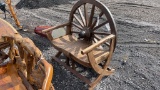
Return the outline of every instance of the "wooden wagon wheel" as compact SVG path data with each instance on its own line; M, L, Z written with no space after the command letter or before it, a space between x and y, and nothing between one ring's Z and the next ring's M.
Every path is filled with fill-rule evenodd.
M79 0L74 6L70 14L70 21L71 25L70 27L71 33L75 34L76 35L78 39L85 39L89 41L95 42L100 40L109 35L112 34L116 36L116 32L117 34L115 23L111 14L111 13L107 7L102 3L96 0ZM105 42L106 46L110 47L110 42L112 41ZM114 44L114 48L115 50L116 42L117 36L116 38L115 36ZM105 46L104 44L103 48Z
M85 40L91 43L92 44L97 42L108 36L113 35L116 37L107 41L102 45L99 47L103 49L108 49L109 53L108 59L101 63L103 65L98 64L97 62L97 65L95 59L94 61L93 53L91 52L87 54L89 61L93 69L99 74L95 81L89 84L91 86L90 89L93 89L96 85L102 78L104 76L112 74L114 71L114 69L111 69L108 67L111 59L112 53L114 52L116 45L117 36L117 32L114 20L108 8L102 3L97 0L79 0L74 6L70 14L70 24L69 29L71 34L76 36L79 39Z

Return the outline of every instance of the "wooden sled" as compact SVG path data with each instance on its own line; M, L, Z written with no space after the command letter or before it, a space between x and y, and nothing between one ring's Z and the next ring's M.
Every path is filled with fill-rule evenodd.
M52 78L53 74L53 69L51 65L44 59L41 52L29 38L24 38L7 22L2 19L0 19L0 90L54 90L54 89L51 83Z
M93 89L102 78L102 77L110 75L114 72L114 69L111 69L110 64L111 58L115 48L116 44L116 39L117 37L115 23L111 14L108 8L102 3L98 0L79 0L73 7L70 13L70 17L68 22L64 24L57 26L52 27L48 29L43 30L42 32L46 33L46 34L48 38L52 43L54 48L58 50L58 53L52 58L60 64L64 66L74 74L90 86L89 89ZM86 67L92 68L98 75L98 77L93 81L92 82L85 77L78 73L76 70L77 63L82 65ZM63 59L62 61L59 57L62 53L67 57L65 63Z

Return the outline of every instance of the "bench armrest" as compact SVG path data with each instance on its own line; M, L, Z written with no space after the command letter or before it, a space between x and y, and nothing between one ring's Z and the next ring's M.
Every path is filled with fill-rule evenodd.
M69 25L69 23L64 23L66 24L57 25L59 26L54 26L50 28L42 30L42 33L46 33L52 30L57 29L61 27L63 27Z
M90 46L80 52L83 54L85 54L89 52L102 44L106 42L106 41L115 37L115 35L111 34L110 35L104 38Z

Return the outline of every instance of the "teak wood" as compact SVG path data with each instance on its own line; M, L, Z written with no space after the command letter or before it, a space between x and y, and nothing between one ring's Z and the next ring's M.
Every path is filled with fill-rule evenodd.
M0 90L44 90L54 90L54 89L51 83L52 78L53 74L53 69L51 65L44 59L41 52L29 38L24 38L7 22L2 19L0 19Z
M95 88L97 84L102 78L102 77L110 75L114 72L114 69L111 69L109 65L112 57L112 55L115 49L117 37L115 23L111 14L108 8L102 3L98 0L79 0L73 7L70 13L70 17L68 22L64 24L46 29L41 32L45 32L48 37L48 38L52 43L54 48L58 50L58 53L52 58L60 64L64 66L74 74L90 86L89 89L91 89ZM98 77L93 81L92 82L85 77L80 74L76 71L76 66L75 62L82 65L86 67L92 68L98 75ZM65 63L63 59L62 61L59 57L62 53L67 57ZM62 29L63 30L67 31L65 35L61 35L61 33ZM52 38L56 35L58 34L60 36L57 38ZM55 31L59 30L59 33L55 32Z

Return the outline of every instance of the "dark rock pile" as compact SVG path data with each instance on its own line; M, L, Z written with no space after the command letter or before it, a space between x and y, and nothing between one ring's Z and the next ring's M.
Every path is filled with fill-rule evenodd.
M21 8L25 7L31 9L39 8L44 7L45 8L55 5L66 4L70 2L70 1L74 1L72 0L21 0L16 6L16 8L20 9Z

